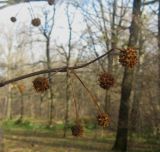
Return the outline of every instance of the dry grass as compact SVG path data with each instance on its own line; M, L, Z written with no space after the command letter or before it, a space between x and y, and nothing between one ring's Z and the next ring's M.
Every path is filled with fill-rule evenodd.
M33 133L18 131L14 132L7 132L5 133L3 143L4 143L3 152L111 152L111 150L114 140L114 139L109 137L112 135L108 134L109 139L105 138L100 138L98 135L96 139L95 137L95 133L90 135L90 136L86 135L82 137L72 137L70 133L68 134L67 138L63 138L62 136L62 132L58 133L49 134L47 133ZM137 141L136 143L130 143L129 146L129 152L159 152L159 150L158 145L150 145L145 143L141 141ZM104 136L107 137L107 133L104 133Z
M81 138L77 138L71 137L70 136L66 138L58 137L35 136L11 135L5 135L4 144L4 152L92 152L103 152L112 148L110 143L107 144L104 142L95 141L94 139Z

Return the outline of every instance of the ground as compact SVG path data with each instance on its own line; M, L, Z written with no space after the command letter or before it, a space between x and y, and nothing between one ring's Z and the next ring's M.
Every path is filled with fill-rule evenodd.
M115 139L115 134L112 132L106 129L106 130L101 129L93 130L85 129L85 133L83 137L73 137L70 130L68 130L66 139L63 136L63 132L62 128L57 127L57 129L51 129L47 130L43 129L34 128L25 127L20 125L20 127L16 127L11 124L12 128L8 127L9 125L6 127L2 126L3 130L3 150L0 151L5 152L111 152L111 149ZM146 140L142 138L136 138L136 140L132 141L130 139L129 144L129 152L160 152L160 147L159 142L146 142Z

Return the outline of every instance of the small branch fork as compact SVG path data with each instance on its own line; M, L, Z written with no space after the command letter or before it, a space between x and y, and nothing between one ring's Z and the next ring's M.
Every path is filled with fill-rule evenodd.
M0 87L2 87L8 84L21 80L31 77L42 74L53 72L67 72L67 70L71 70L80 69L85 67L95 62L108 55L110 55L108 54L115 50L120 50L120 51L123 49L115 48L117 49L112 49L102 55L98 57L93 60L91 60L91 61L84 64L79 65L77 66L73 66L69 67L65 66L56 68L46 69L48 70L42 70L27 74L11 79L6 81L0 82Z

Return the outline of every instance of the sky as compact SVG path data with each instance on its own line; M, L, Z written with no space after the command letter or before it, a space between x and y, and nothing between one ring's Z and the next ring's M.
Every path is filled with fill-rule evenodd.
M9 29L15 27L20 25L18 24L24 24L30 26L31 20L31 15L29 10L31 9L29 3L22 3L24 4L20 4L5 8L5 9L0 10L0 26L6 29ZM62 37L63 39L66 34L63 33L68 31L67 26L66 12L65 11L64 5L59 5L57 8L55 21L56 25L56 27L55 25L56 30L54 30L54 34L57 35L57 36L62 34L62 32L64 36ZM52 10L52 7L49 6L47 2L32 2L31 5L32 9L33 7L34 14L36 17L40 17L42 20L43 23L43 17L42 10L46 9L47 8L48 10ZM76 16L74 20L73 27L75 31L80 31L82 28L82 24L80 24L78 23L82 22L82 17L78 11L75 11L71 6L70 8L71 12L73 12L77 15ZM15 24L10 21L10 17L12 16L16 16L17 20L17 21Z
M43 25L44 21L43 10L51 11L52 13L53 7L54 6L49 6L47 2L31 2L30 4L28 3L22 3L8 7L4 8L5 9L0 10L0 26L1 34L4 33L13 33L13 35L19 31L21 26L22 28L23 26L29 30L31 29L35 32L40 31L35 27L31 26L31 21L32 17L30 12L31 8L33 9L33 13L35 17L40 17ZM57 4L56 8L55 25L53 29L53 38L57 43L66 45L68 41L68 36L69 32L68 31L68 27L66 15L66 8L62 3L61 5ZM74 14L74 20L72 26L75 34L73 35L74 39L74 40L78 39L81 33L81 32L85 27L80 11L76 10L72 7L69 7L70 11L71 11L70 15L73 16ZM17 20L14 24L9 20L12 16L16 16ZM39 48L38 54L44 54L44 50L40 49ZM0 43L3 43L3 37L0 36ZM36 60L38 60L39 55L36 55ZM37 50L33 53L37 54ZM37 47L36 44L35 47Z
M34 27L31 24L31 17L30 10L32 6L34 14L34 15L41 18L43 25L44 20L44 16L43 15L42 10L51 10L54 8L51 6L49 6L47 2L31 2L30 6L29 3L21 3L13 6L7 7L1 10L0 11L0 43L3 43L3 38L5 37L1 37L2 33L10 33L12 36L11 32L13 35L19 31L23 26L28 30L32 29L34 32L38 29ZM53 31L53 38L57 43L66 45L68 40L68 34L69 34L68 30L66 14L66 9L64 5L64 3L61 3L56 5L56 10L55 25ZM80 35L85 28L85 23L83 22L83 18L79 10L78 9L76 10L72 7L70 7L71 16L75 16L73 24L73 28L74 34L73 36L75 41L79 39ZM12 16L16 16L17 20L17 22L13 24L10 20L11 15ZM80 0L82 5L86 5L92 0ZM155 25L154 24L158 24L155 21L156 14L151 22L154 23L150 25L154 25L154 27L149 29L155 29ZM41 47L38 52L38 54L44 54L44 51ZM33 49L33 54L37 54L37 45L35 45L36 48L35 51ZM36 55L37 59L38 59L39 55Z

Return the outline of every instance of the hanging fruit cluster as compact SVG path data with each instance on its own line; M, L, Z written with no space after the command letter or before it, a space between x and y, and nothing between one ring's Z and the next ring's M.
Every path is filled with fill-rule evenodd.
M108 114L104 113L101 113L97 115L97 119L99 127L100 126L105 127L109 126L110 120L110 118Z
M38 77L34 79L33 84L34 89L38 92L44 93L42 92L45 92L48 88L49 90L49 82L47 78L43 77Z
M16 22L17 18L16 20L16 17L12 17L10 18L11 22Z
M34 18L33 20L32 18L31 24L36 27L38 27L41 23L41 22L40 18Z
M107 90L111 88L114 84L114 77L110 74L106 72L104 72L99 75L99 79L98 79L100 87Z
M72 135L78 137L78 136L82 136L84 131L83 128L83 126L79 124L77 124L71 127Z
M131 48L126 48L128 49L124 49L120 51L119 60L119 61L122 65L123 66L130 68L132 68L136 65L137 61L137 53L135 49Z

